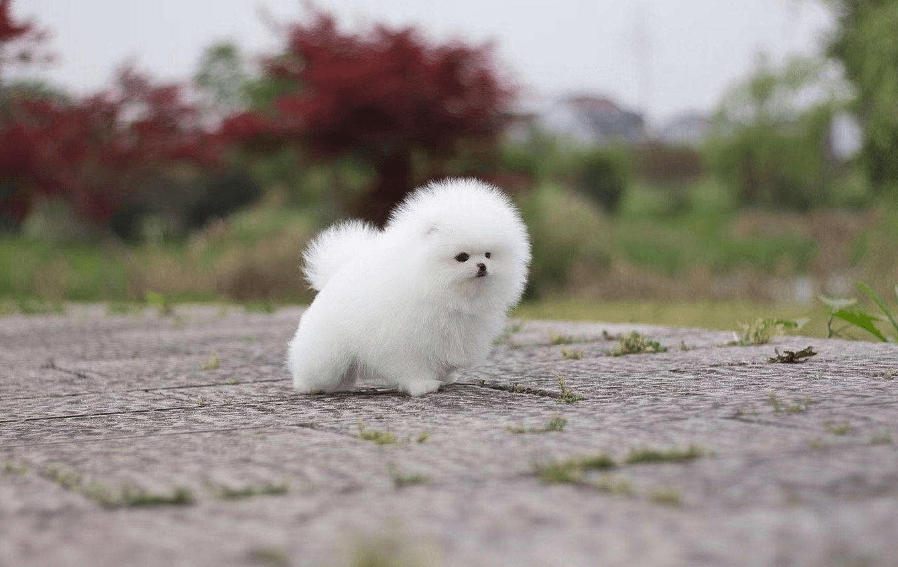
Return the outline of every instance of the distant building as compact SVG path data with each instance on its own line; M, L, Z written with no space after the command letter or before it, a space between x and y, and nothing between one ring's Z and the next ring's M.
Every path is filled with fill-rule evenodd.
M701 145L711 132L712 120L706 115L696 112L689 112L677 115L668 121L658 132L658 138L665 143L673 145L681 145L695 147Z
M641 141L645 135L645 125L643 116L639 113L624 109L609 98L584 95L563 98L549 106L546 110L538 114L537 119L538 126L544 131L583 145L606 145L614 143L632 144Z

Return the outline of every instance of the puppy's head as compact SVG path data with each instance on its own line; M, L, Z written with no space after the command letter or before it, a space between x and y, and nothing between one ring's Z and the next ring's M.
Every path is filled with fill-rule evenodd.
M456 179L430 185L414 193L395 211L386 229L415 234L424 251L424 267L436 294L441 290L475 303L486 303L503 310L518 300L524 287L530 256L529 238L521 218L509 199L499 190L476 180Z

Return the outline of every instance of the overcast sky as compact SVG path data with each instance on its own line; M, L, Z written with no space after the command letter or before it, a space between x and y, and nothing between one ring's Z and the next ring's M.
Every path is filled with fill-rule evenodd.
M648 120L656 124L684 110L712 111L727 87L751 70L760 52L767 52L775 63L791 55L819 53L832 19L820 0L550 0L334 0L317 4L335 12L350 27L384 21L398 25L415 24L435 39L494 40L500 61L527 91L539 98L572 92L606 94L629 106L647 111ZM297 19L305 14L298 0L13 0L14 17L31 18L54 31L53 47L60 61L37 74L80 94L107 84L115 67L129 58L161 80L185 80L192 75L204 47L217 40L232 39L249 55L269 52L278 46L277 38L258 15L260 6L280 19Z

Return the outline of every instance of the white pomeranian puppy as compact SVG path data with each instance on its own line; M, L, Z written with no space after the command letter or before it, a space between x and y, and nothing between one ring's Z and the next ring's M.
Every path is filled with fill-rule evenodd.
M493 339L502 332L509 308L518 302L525 286L531 248L526 228L510 199L498 189L475 179L447 179L416 190L394 209L383 231L356 219L335 225L319 234L304 252L305 276L318 294L299 322L298 329L288 348L288 363L295 389L305 393L347 390L360 378L371 378L417 397L437 390L440 385L455 380L455 370L481 362L487 356Z

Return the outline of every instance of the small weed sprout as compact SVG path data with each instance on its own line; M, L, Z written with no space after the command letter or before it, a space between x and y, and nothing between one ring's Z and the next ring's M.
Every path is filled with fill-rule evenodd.
M417 474L407 474L402 472L392 464L388 466L388 470L392 478L394 487L398 489L410 486L425 484L430 480L425 475Z
M625 464L673 463L691 461L705 456L710 453L700 445L691 444L685 449L679 449L659 450L647 448L632 450L625 459Z
M582 359L583 355L583 350L571 349L564 347L561 350L562 359L571 360L578 360Z
M574 343L578 341L572 335L562 334L558 334L552 332L548 333L551 346L552 345L566 345Z
M54 482L65 489L79 494L107 508L160 506L167 505L185 505L195 503L195 498L193 494L188 488L181 486L174 487L170 493L154 493L140 486L130 483L122 483L117 490L97 482L85 482L81 474L76 470L60 465L49 465L40 473L43 477Z
M426 442L429 438L430 437L430 433L426 431L422 431L418 436L416 439L417 444L418 443L422 443Z
M885 342L898 340L898 316L872 288L862 282L855 282L858 289L877 305L883 315L872 314L854 306L858 302L854 299L834 299L818 296L821 300L830 307L831 312L827 325L827 337L842 336L842 332L849 327L855 327L863 330L871 334L880 341ZM884 334L875 324L884 320L890 324L895 333L890 337ZM833 319L840 319L848 324L837 330L832 327ZM894 289L898 298L898 284Z
M778 413L793 414L805 412L807 411L811 403L810 399L808 397L804 397L801 401L786 405L785 405L779 401L775 394L771 393L769 395L769 400L773 408L774 413Z
M680 491L674 488L666 487L657 487L649 494L650 501L657 504L676 508L682 506L682 499Z
M494 345L498 345L505 344L511 347L515 346L511 340L512 336L521 330L523 326L523 321L515 321L509 323L505 328L500 336L496 338L493 342Z
M728 344L731 346L747 346L768 344L773 337L784 335L785 329L797 329L802 327L805 321L793 321L769 318L767 319L758 319L753 323L749 324L745 323L740 324L741 328L741 332L734 332L734 340Z
M564 378L560 375L556 375L560 392L560 397L559 399L565 403L574 403L579 401L584 398L570 389L566 386Z
M668 351L667 347L661 346L659 342L651 340L635 331L627 335L623 336L618 343L610 352L611 356L621 356L633 354L650 353L659 353Z
M276 483L267 483L260 485L252 485L250 484L239 487L235 487L221 484L216 484L206 480L206 487L218 498L224 500L237 500L256 496L267 495L281 495L289 492L289 486L286 482Z
M893 441L892 433L886 430L875 434L868 440L871 445L891 445Z
M156 308L157 312L160 317L172 316L174 312L174 306L170 300L161 294L156 292L151 291L146 293L145 298L146 303L151 307Z
M4 476L21 476L27 473L28 469L27 464L17 462L13 460L4 460L0 466L0 472Z
M545 426L541 428L508 427L506 428L510 433L517 434L537 434L551 432L559 432L564 430L567 420L560 416L555 416L547 422Z
M818 437L810 440L809 445L812 450L819 451L823 450L827 448L827 443L822 439Z
M212 357L201 365L200 370L202 371L206 371L218 369L220 365L220 360L217 354L213 353Z
M362 422L359 420L358 427L358 437L363 440L371 441L379 445L396 444L397 440L395 436L392 432L369 429L365 429Z
M586 484L583 478L584 472L588 470L607 470L616 468L617 464L612 458L604 454L574 458L566 460L534 465L534 472L541 481L550 484Z
M826 430L835 435L843 436L849 433L851 428L849 422L845 421L841 423L835 423L827 422L825 425Z
M231 386L240 384L239 380L235 379L232 379L225 382L223 383L226 385L231 385Z
M594 482L589 484L598 490L619 496L628 497L633 497L635 493L632 483L626 479L618 478L614 478L606 475Z
M536 465L533 470L537 476L542 482L550 484L578 484L582 482L582 469L567 464L568 463L550 463L542 465Z

